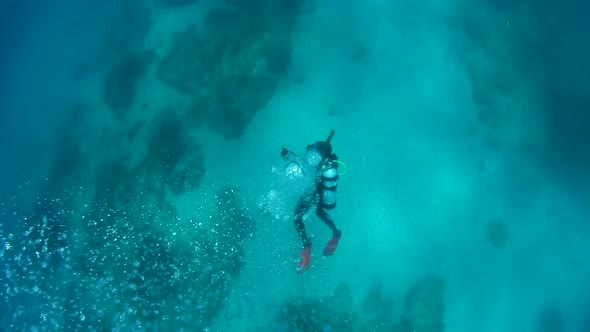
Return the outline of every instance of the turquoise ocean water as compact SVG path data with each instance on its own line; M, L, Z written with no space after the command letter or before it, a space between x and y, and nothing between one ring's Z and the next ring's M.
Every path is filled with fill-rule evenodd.
M590 7L585 1L399 0L149 0L63 1L2 0L0 8L0 331L245 331L590 332ZM324 139L335 129L332 145L340 161L336 209L328 211L343 235L334 256L324 257L321 252L332 233L311 210L303 219L312 242L310 270L297 273L301 244L293 223L295 204L314 179L286 177L281 152L282 145L302 156L307 145Z

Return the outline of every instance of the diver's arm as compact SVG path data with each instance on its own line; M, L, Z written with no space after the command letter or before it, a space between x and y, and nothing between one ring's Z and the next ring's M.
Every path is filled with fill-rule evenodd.
M335 133L334 129L333 131L332 129L327 139L326 138L326 142L331 143L331 140Z
M292 159L293 156L297 156L296 154L289 150L288 150L286 146L283 146L281 152L281 156L283 159L288 161Z

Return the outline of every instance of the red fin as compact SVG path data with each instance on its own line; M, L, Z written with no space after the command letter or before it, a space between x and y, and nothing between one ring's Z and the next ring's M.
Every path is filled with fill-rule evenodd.
M330 239L326 245L323 251L323 255L325 256L329 256L333 255L338 245L342 232L340 231Z
M298 270L300 274L304 273L309 267L310 266L311 252L311 248L310 246L306 246L300 253L301 257L300 263L298 265Z

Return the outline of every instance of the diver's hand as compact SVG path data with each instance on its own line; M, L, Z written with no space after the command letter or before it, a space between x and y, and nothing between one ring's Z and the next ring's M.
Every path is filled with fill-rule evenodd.
M281 155L284 159L289 155L289 151L286 146L283 146L281 151Z

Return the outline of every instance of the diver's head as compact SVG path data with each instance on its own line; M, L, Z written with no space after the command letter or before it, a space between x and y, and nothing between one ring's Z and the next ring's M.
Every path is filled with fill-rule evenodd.
M285 168L285 175L292 179L304 176L307 171L311 172L310 174L317 172L326 161L332 161L337 159L337 157L333 152L331 144L331 140L334 135L334 129L325 141L318 141L306 147L306 153L302 158L287 150L287 148L283 147L281 155L284 159L288 161ZM292 156L298 157L294 160Z
M306 148L306 152L305 159L307 163L313 166L317 166L326 159L329 159L332 154L332 147L330 143L326 141L319 141L309 145Z
M331 155L333 151L332 147L330 143L326 141L318 141L313 144L307 146L307 150L314 150L320 153L323 158L326 158Z

